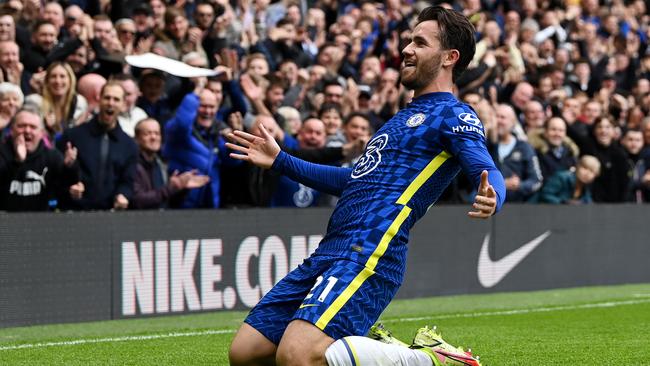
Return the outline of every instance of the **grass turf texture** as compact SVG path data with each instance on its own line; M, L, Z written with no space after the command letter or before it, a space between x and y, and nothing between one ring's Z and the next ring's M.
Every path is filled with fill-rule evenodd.
M650 337L647 332L647 326L650 322L650 284L527 292L454 296L394 301L382 316L382 320L395 335L409 342L417 328L425 324L438 326L446 340L455 345L470 346L485 366L508 365L650 365ZM227 348L246 312L222 312L196 315L0 329L0 365L227 365Z

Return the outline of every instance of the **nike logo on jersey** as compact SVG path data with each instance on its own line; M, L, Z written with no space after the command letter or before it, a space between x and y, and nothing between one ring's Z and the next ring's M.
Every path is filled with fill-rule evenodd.
M491 260L488 249L491 234L487 233L483 242L479 257L478 266L478 279L483 287L488 288L495 286L552 233L549 230L523 245L514 251L502 258L496 261Z
M318 306L318 304L302 304L299 306L299 310L300 309L308 307Z

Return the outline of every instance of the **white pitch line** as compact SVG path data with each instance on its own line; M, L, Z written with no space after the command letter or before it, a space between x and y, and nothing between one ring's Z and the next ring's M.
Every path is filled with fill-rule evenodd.
M89 339L81 339L66 341L34 343L0 346L0 351L51 347L68 346L113 342L138 341L170 338L226 334L231 334L236 331L232 329L220 329L218 330L209 330L190 332L174 332L162 334L143 335ZM594 303L570 306L546 307L488 312L460 313L435 316L405 318L383 319L383 323L420 321L430 319L470 318L474 317L514 315L521 314L541 312L547 312L582 309L593 308L602 308L645 303L650 303L650 299L643 299L641 300L631 300Z
M434 319L468 318L487 316L495 316L514 315L532 313L583 309L596 308L604 308L625 305L629 305L645 303L650 303L650 299L643 300L632 300L605 302L566 306L546 307L523 309L517 309L500 311L447 314L436 316L427 316L421 317L382 319L381 321L385 323L421 321L421 320Z
M228 329L221 329L219 330L209 330L190 332L172 332L164 334L158 334L135 336L128 336L104 338L92 339L81 339L66 341L23 344L4 346L0 346L0 351L36 348L67 346L113 342L136 341L170 338L199 336L234 333L236 330Z

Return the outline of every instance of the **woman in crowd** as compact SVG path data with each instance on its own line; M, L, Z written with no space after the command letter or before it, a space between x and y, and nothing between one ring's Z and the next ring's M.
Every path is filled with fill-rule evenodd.
M87 102L84 97L76 93L76 78L72 69L67 63L61 62L54 62L47 68L42 88L41 94L32 94L28 96L26 102L35 105L40 108L45 122L50 142L65 129L75 126L85 121L87 117Z

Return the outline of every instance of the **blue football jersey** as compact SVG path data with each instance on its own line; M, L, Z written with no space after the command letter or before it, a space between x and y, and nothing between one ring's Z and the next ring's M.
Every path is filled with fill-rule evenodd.
M354 167L328 225L327 232L315 254L343 257L365 265L369 272L360 276L369 276L376 273L398 284L402 282L406 261L406 246L410 229L436 201L462 168L473 182L477 182L482 170L497 171L494 163L487 150L484 129L479 119L470 107L460 102L450 93L429 93L416 98L381 127L369 142L363 155Z

